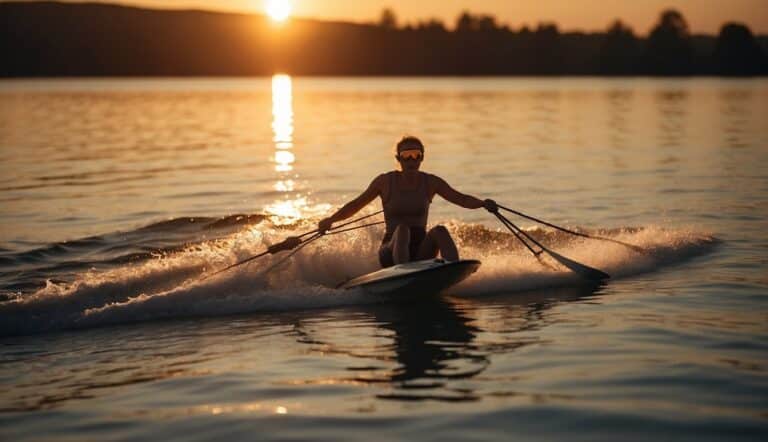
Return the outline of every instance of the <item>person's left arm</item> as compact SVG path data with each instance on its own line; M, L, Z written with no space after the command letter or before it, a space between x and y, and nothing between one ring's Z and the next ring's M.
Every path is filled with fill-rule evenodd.
M497 210L497 205L494 200L491 199L481 200L473 196L459 192L450 186L446 181L439 177L432 175L430 177L434 192L446 200L459 206L470 209L485 208L490 211L493 212Z

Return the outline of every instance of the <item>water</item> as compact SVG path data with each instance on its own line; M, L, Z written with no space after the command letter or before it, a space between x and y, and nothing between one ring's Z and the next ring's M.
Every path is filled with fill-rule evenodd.
M768 433L768 252L768 80L418 78L358 79L275 77L248 79L141 79L5 80L0 83L0 434L5 439L358 439L497 440L516 436L534 440L763 440ZM461 209L435 198L429 220L447 225L460 244L461 256L483 260L482 270L440 299L391 304L358 292L332 289L339 281L375 269L379 225L316 241L271 273L262 271L281 256L270 257L201 282L197 276L250 256L290 234L312 230L320 217L362 191L374 176L394 167L392 145L404 132L420 136L427 146L424 170L438 174L456 188L561 224L642 246L649 252L641 255L614 243L577 239L519 219L526 231L564 255L613 274L609 283L593 287L567 271L542 267L487 212Z

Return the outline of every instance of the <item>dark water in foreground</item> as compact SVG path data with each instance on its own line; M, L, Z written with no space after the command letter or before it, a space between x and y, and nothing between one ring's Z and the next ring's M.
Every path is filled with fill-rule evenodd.
M309 79L0 81L0 436L4 439L151 439L496 440L514 437L536 440L764 440L768 432L768 223L767 82L706 80ZM485 212L461 210L435 200L430 222L447 224L466 257L484 261L479 272L443 297L403 303L387 302L360 292L333 290L338 281L376 269L375 250L381 229L373 227L317 241L273 272L263 273L273 257L201 282L196 277L251 255L290 234L311 230L317 218L362 189L372 177L392 166L389 146L403 131L423 135L428 146L425 170L441 175L458 188L571 227L641 246L649 251L641 255L614 243L577 239L520 220L527 231L561 254L609 272L614 277L602 286L591 285L563 269L545 269Z

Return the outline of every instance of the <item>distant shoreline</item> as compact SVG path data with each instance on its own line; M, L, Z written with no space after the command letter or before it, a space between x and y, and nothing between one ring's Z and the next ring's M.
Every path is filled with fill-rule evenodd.
M432 21L404 27L298 19L281 26L273 25L264 15L194 10L153 9L101 3L0 2L0 49L8 55L0 67L0 78L143 77L252 77L284 72L301 77L528 77L747 77L768 75L768 36L754 36L743 24L725 24L719 36L688 34L684 17L676 10L663 11L655 29L647 37L635 36L634 31L617 21L604 33L559 32L556 24L541 24L536 28L514 30L496 23L492 16L466 13L459 18L456 30L448 30L442 23Z

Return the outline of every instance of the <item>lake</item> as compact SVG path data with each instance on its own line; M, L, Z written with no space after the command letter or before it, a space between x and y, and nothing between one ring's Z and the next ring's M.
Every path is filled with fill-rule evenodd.
M768 426L768 79L440 78L309 78L278 75L271 78L25 79L0 81L0 437L9 440L93 439L384 440L497 440L515 437L530 440L765 440ZM405 133L421 137L426 147L422 170L439 175L457 189L572 229L643 247L643 254L613 242L574 237L514 216L513 221L556 252L612 275L604 285L589 284L563 267L543 266L487 211L458 208L436 196L429 223L446 225L457 241L462 257L482 260L480 271L441 297L395 303L360 292L333 289L339 282L376 269L380 225L321 238L273 269L283 255L268 256L208 279L200 277L256 254L285 237L314 229L318 220L363 191L376 175L396 168L393 146ZM380 209L378 199L363 213Z

